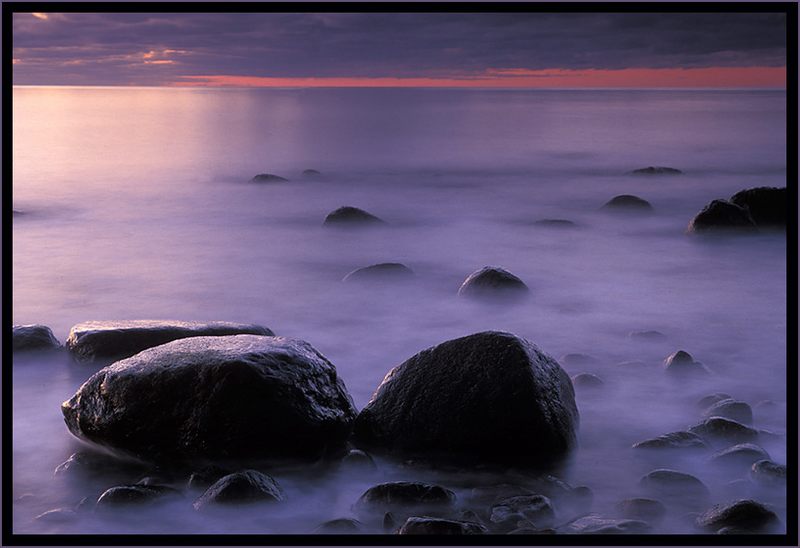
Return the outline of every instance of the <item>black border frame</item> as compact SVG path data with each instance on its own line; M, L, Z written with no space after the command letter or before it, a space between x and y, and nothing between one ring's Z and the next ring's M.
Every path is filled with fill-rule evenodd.
M13 141L12 99L13 13L66 12L241 13L252 12L301 13L318 12L341 13L353 12L438 13L545 12L620 13L637 12L690 13L782 13L787 16L786 110L787 186L790 213L787 225L787 372L787 516L798 516L798 472L792 464L798 462L798 67L798 2L654 2L451 2L232 2L51 2L2 2L2 174L2 300L2 393L2 545L37 546L175 545L190 546L226 545L249 546L274 545L388 545L434 545L451 546L498 545L521 546L543 545L564 546L578 545L731 546L798 546L798 521L788 522L785 535L652 535L514 536L504 535L415 537L384 535L184 535L16 534L11 531L13 498L11 431L12 402L11 373L12 354L10 346L12 318L12 163Z

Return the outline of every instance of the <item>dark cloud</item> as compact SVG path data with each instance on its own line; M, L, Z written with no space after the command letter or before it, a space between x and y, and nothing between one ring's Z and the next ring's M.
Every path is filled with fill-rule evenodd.
M283 77L370 76L456 76L473 74L492 68L546 69L550 68L599 69L734 66L781 66L785 64L786 22L782 14L548 14L544 13L492 14L49 14L46 20L27 14L15 14L13 33L16 84L157 84L172 81L180 76L220 74Z

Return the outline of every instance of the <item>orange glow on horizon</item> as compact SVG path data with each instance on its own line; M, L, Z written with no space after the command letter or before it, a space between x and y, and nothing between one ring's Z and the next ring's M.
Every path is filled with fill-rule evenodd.
M614 70L596 69L580 70L558 69L533 70L520 68L500 69L490 69L482 73L465 77L414 77L406 78L392 77L304 77L300 78L218 75L182 76L180 81L172 82L170 86L183 87L407 87L508 88L726 88L740 87L761 88L786 88L786 67L710 67L685 69L679 68L658 69L640 68Z

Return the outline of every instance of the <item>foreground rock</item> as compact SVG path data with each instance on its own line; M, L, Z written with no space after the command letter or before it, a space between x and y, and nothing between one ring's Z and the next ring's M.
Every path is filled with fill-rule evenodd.
M250 182L261 183L288 182L288 179L273 174L265 173L254 175Z
M455 494L450 490L437 485L418 482L392 482L376 485L364 492L355 505L356 510L363 513L382 513L408 509L424 509L433 510L452 507L456 500Z
M618 195L613 198L603 205L603 209L613 211L632 211L645 212L652 211L652 205L647 201L637 196L631 195Z
M335 210L327 215L324 221L323 225L346 226L371 225L376 225L385 224L385 221L361 209L350 206L344 206Z
M174 489L165 486L149 485L140 485L126 485L113 487L105 491L97 500L96 507L99 510L135 505L150 504L180 497L179 493Z
M786 466L777 463L770 460L760 460L752 464L750 471L750 477L754 482L763 486L773 487L778 486L784 486L786 483Z
M679 175L683 173L681 170L675 168L660 166L649 166L651 167L642 168L631 171L630 174L639 175Z
M520 278L500 267L487 266L474 272L467 277L458 290L458 296L480 299L513 298L523 296L528 292L529 288Z
M489 531L481 524L472 522L430 517L409 517L397 534L406 535L469 535L484 534Z
M561 530L568 534L643 534L648 533L651 529L650 524L638 520L605 518L597 514L591 514L571 522Z
M189 460L315 458L343 447L356 413L351 399L334 366L307 342L280 337L239 335L224 337L191 337L150 349L100 370L81 386L73 397L61 406L69 430L79 438L126 452L146 460L165 458Z
M262 502L280 502L284 500L285 496L280 486L272 477L254 470L247 470L222 477L207 489L193 504L194 510L201 510L212 505L221 505L242 504Z
M705 450L709 447L700 436L691 432L681 431L669 433L633 444L633 448L640 449L697 450Z
M687 229L687 233L703 233L725 231L731 231L752 232L756 230L756 226L748 210L725 200L713 200L700 211L690 222Z
M349 273L343 278L342 282L372 282L386 280L406 280L414 277L414 272L406 266L400 263L381 263L357 269Z
M746 443L755 441L758 437L758 431L743 424L732 420L720 417L712 417L700 423L691 427L689 431L700 436L706 441L717 446L722 446L726 444Z
M12 346L13 352L34 351L48 351L60 348L60 344L53 334L51 329L45 325L35 324L30 325L14 325L12 328Z
M490 521L495 524L510 523L516 524L520 521L527 521L535 527L540 529L552 526L555 519L555 512L549 497L538 495L522 495L505 499L492 506L491 510Z
M66 344L67 348L75 359L81 361L92 361L96 360L109 361L130 357L143 350L184 338L204 336L220 336L246 334L272 336L273 332L267 328L257 325L226 322L198 322L143 320L127 320L123 321L91 321L78 324L71 328Z
M713 417L715 416L727 418L745 424L752 424L753 420L753 413L751 407L745 402L729 399L724 399L711 404L704 413L704 417Z
M693 357L687 352L680 350L665 358L664 367L665 372L674 378L700 377L708 375L709 371L702 363L695 361Z
M699 516L695 522L698 527L706 530L716 532L724 528L734 528L742 532L755 533L774 533L778 531L781 525L779 518L775 513L762 504L753 500L739 500L735 502L716 505Z
M658 469L650 472L641 478L640 484L646 491L671 500L694 504L701 503L709 499L710 493L707 487L697 478L689 474L667 469Z
M513 463L525 466L534 466L557 461L575 445L579 419L570 379L557 362L530 342L504 332L483 332L443 343L419 353L389 372L355 422L354 437L357 444L393 455L445 462Z
M785 228L788 209L787 191L785 187L780 188L772 187L758 187L739 191L731 197L730 202L741 207L746 208L758 228L765 228L780 229Z

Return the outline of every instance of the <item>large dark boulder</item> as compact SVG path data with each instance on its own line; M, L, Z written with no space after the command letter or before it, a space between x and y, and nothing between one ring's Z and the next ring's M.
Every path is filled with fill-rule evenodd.
M772 187L758 187L739 191L730 198L730 202L747 209L758 228L785 228L788 210L787 189Z
M14 325L12 328L12 346L13 352L32 351L48 351L60 348L60 344L53 334L51 329L44 325L35 324L31 325Z
M67 349L77 361L103 361L107 362L132 356L138 352L176 340L190 337L207 336L220 336L246 334L272 336L273 332L268 328L257 325L226 322L199 322L144 320L125 320L121 321L91 321L80 323L72 327L66 342Z
M412 509L424 509L433 510L452 507L455 503L456 497L452 491L439 485L417 482L406 482L401 481L380 484L372 487L363 493L354 506L359 513L377 513L381 514L394 511Z
M357 269L351 272L344 277L342 281L347 282L357 282L361 283L376 282L388 280L406 280L414 277L414 272L406 266L400 263L381 263Z
M557 362L533 344L510 333L498 332L483 332L442 343L419 353L389 372L355 422L354 437L358 445L400 457L418 457L426 460L448 462L512 463L531 466L557 461L575 446L579 418L570 379Z
M602 206L604 210L615 211L630 211L645 212L652 211L652 205L647 201L637 196L631 195L617 195Z
M351 399L334 366L306 342L294 339L248 335L223 337L191 337L150 349L100 370L82 385L71 399L61 405L68 429L77 437L129 453L146 460L155 460L164 457L187 459L248 459L315 458L343 447L356 412Z
M284 182L288 182L288 179L273 174L265 173L254 175L250 182L261 183L269 183Z
M748 232L757 231L756 226L748 210L740 206L724 200L713 200L700 211L690 222L687 229L687 233L702 233L720 231L735 231Z
M474 272L467 277L458 290L459 296L480 299L512 298L526 295L529 289L521 279L504 269L499 267L486 266Z
M335 210L327 215L324 221L323 225L346 226L371 225L376 225L385 224L385 221L359 208L348 206L344 206Z
M208 488L192 505L197 511L213 505L228 505L264 502L280 502L284 500L285 496L279 484L271 477L255 470L247 470L222 477Z
M430 517L409 517L397 533L401 535L472 535L488 533L488 530L481 524L473 522Z
M696 524L699 528L715 532L728 527L734 528L742 532L757 533L775 533L780 529L781 525L779 518L774 512L759 502L752 500L739 500L732 503L718 504L707 510L696 519Z
M679 175L683 173L681 170L674 168L662 166L649 166L649 167L637 169L630 172L630 174L639 175Z

